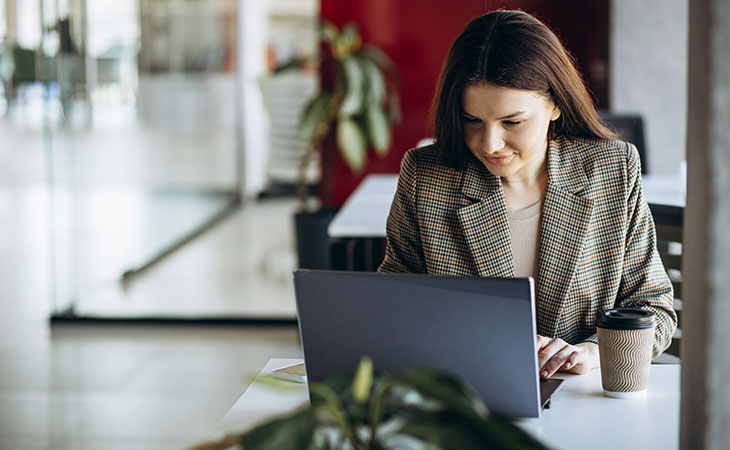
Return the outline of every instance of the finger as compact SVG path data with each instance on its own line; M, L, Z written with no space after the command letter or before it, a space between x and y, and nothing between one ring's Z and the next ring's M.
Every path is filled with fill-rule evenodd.
M550 359L558 352L562 350L567 344L563 340L558 338L550 339L550 342L538 351L538 359L539 367L543 367L546 362Z
M584 354L578 351L574 351L568 359L564 365L564 369L565 370L571 373L578 374L584 374L590 372L590 367L587 363L587 361ZM565 367L567 365L569 367ZM570 362L570 364L567 363Z
M555 354L543 365L541 371L541 375L543 378L547 378L551 376L556 372L563 366L574 351L573 346L566 345L565 347Z
M580 356L578 352L577 351L573 351L568 357L565 362L561 368L561 370L569 371L570 370L575 368L580 362Z
M551 342L552 339L538 334L537 336L536 334L536 346L538 351Z
M558 352L566 345L562 340L558 339L550 339L548 343L541 348L538 352L538 361L539 367L541 367Z
M544 344L539 350L538 348L538 353L548 353L553 354L566 345L568 344L561 339L557 338L545 338Z

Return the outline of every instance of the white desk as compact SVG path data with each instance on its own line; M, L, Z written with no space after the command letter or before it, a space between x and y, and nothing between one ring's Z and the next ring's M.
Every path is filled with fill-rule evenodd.
M397 185L398 175L386 174L373 174L367 176L363 181L349 197L330 223L328 227L328 234L330 238L338 238L343 237L347 238L356 237L361 238L377 237L381 238L385 237L386 222Z
M645 197L650 205L660 205L678 207L682 208L686 206L686 191L685 180L678 176L672 175L642 175L642 185Z
M328 228L328 234L330 238L384 238L386 234L386 221L397 185L398 175L392 175L374 174L367 177L350 196L343 206L333 219ZM648 203L653 204L680 207L685 207L685 191L683 183L678 176L668 175L643 175L642 180L645 195Z
M286 413L309 402L308 397L306 383L286 383L291 385L291 390L278 390L266 384L258 382L259 377L269 374L276 369L301 362L301 359L271 359L262 370L257 378L246 390L217 426L214 432L214 438L221 438L227 435L247 430L269 418Z
M580 376L566 375L566 383L554 399L552 407L545 411L540 419L518 419L517 424L549 447L560 449L670 449L678 449L680 389L680 365L652 365L649 389L646 399L624 400L603 397L599 370ZM220 423L215 431L216 437L245 430L271 417L289 412L308 402L307 390L304 384L291 383L292 389L285 391L274 389L265 384L254 381ZM291 359L271 359L259 375L268 374L274 369L299 362Z
M525 419L518 421L518 425L549 447L567 449L675 449L679 447L680 393L680 365L652 365L647 398L634 400L615 399L602 396L600 368L581 376L569 375L563 388L558 392L550 409L544 411L540 419ZM604 442L597 441L598 436L605 436Z

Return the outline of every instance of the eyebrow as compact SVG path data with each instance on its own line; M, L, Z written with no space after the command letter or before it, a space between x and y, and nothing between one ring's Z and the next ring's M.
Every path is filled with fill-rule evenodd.
M511 113L509 114L496 119L497 120L501 120L510 119L523 114L527 111L516 111L518 112ZM464 115L465 115L472 118L479 119L479 118L468 113L466 111L462 111Z

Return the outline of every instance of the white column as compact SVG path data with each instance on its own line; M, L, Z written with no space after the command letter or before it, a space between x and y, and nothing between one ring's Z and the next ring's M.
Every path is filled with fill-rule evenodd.
M727 281L730 273L730 158L730 23L730 0L690 0L687 154L688 164L688 193L684 232L684 298L682 356L682 385L680 443L681 449L726 449L730 440L730 391L727 384L730 379L730 288Z
M237 9L238 23L238 71L241 107L239 120L241 128L243 151L243 196L254 196L264 188L266 159L268 153L267 126L263 100L258 80L265 72L265 51L267 31L267 10L264 0L239 0Z
M17 0L5 0L5 10L7 33L7 37L9 42L13 43L17 41L17 20L18 22L17 13Z

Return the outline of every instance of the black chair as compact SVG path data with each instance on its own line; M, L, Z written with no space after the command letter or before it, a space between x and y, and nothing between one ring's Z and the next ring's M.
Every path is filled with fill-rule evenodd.
M635 145L639 153L642 166L642 174L648 173L648 165L644 133L644 126L642 117L635 114L618 114L603 110L605 111L599 111L600 118L609 128L617 133L622 140L629 142Z
M682 276L682 239L683 217L684 208L671 206L649 204L655 223L657 235L657 245L659 253L665 268L674 288L674 308L678 317L678 328L672 339L672 343L658 362L678 362L680 355L679 348L682 335L682 311L683 307L682 296L683 281Z

